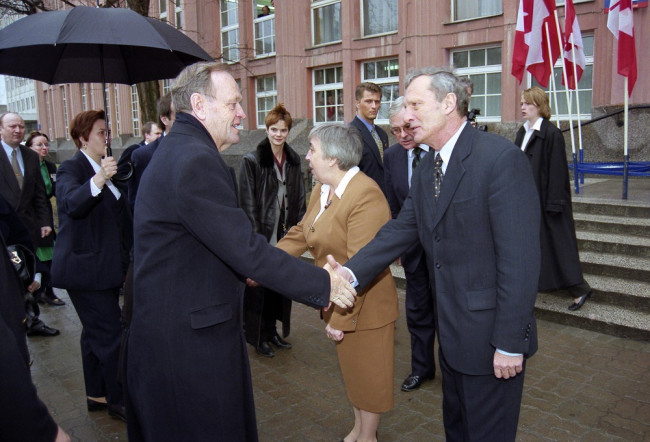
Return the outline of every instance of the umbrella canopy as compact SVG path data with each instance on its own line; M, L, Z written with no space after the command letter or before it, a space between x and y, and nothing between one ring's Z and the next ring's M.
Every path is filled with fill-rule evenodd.
M68 10L38 13L21 19L0 30L0 73L42 81L49 84L99 82L134 84L139 82L173 78L186 66L196 62L212 60L209 54L183 33L166 23L140 15L131 10L120 8L95 8L84 6L78 6Z

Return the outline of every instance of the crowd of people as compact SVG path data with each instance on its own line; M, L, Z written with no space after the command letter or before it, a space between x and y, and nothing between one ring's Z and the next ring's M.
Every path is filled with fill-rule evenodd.
M21 281L6 254L0 265L9 292L1 298L2 374L11 373L11 389L21 406L1 409L0 432L11 435L25 427L12 426L11 420L27 419L37 423L29 440L70 440L50 417L31 384L25 335L53 336L60 333L38 320L38 304L65 305L52 288L66 289L82 325L80 344L88 412L104 411L127 422L129 440L258 440L247 342L264 358L293 347L288 341L292 300L316 308L324 322L324 334L335 348L354 423L343 441L376 441L381 415L393 409L394 337L399 308L396 287L389 267L394 261L403 266L406 277L406 318L411 341L411 369L400 389L410 393L437 375L433 340L438 339L438 365L442 378L444 428L447 440L515 440L527 361L538 350L534 306L537 290L567 289L574 298L569 310L579 310L593 293L583 277L578 255L564 142L561 132L548 122L550 111L544 90L533 88L523 91L520 108L525 122L514 143L467 123L472 84L445 67L413 70L406 78L403 95L388 110L390 130L397 142L390 147L387 133L375 123L381 104L381 87L364 81L355 90L356 117L347 125L326 122L311 129L306 162L316 184L307 203L300 157L288 143L293 117L282 103L267 113L265 138L241 160L238 176L220 154L239 141L239 127L245 116L237 83L221 63L198 63L185 68L158 106L159 122L144 124L143 141L126 149L119 161L106 153L106 125L104 111L83 111L74 117L69 130L78 152L57 168L48 161L48 135L34 131L23 143L25 127L20 115L8 112L0 117L2 141L0 200L1 245L22 244L37 257L32 279ZM51 196L56 196L58 232L54 231ZM313 256L315 266L298 259L307 251Z

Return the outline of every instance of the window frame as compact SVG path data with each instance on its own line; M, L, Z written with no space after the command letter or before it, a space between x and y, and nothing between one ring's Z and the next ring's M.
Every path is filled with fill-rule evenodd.
M311 32L312 36L311 43L312 41L312 46L317 47L328 45L342 43L341 15L341 0L311 0L310 10ZM339 35L337 40L333 40L325 42L316 43L316 39L314 14L315 10L325 8L337 4L339 5Z
M255 104L256 126L259 129L265 129L265 118L267 113L276 106L278 102L277 97L277 77L274 73L273 75L262 76L255 78ZM259 98L268 98L270 97L274 97L274 106L269 109L264 113L264 117L261 119L260 113ZM274 79L274 83L275 89L271 90L267 90L261 91L258 88L258 81L273 77Z
M312 69L312 114L313 118L312 119L314 126L332 122L345 122L344 110L345 112L344 103L335 102L334 105L336 118L333 120L328 120L326 110L328 104L318 105L316 97L318 92L337 91L341 92L335 95L343 97L343 69L342 65L330 65ZM340 78L334 78L339 81L331 83L316 84L316 76L318 71L323 71L324 78L326 78L326 71L329 69L334 69L335 77L338 77L336 73L339 68L341 73ZM317 121L316 119L319 109L325 109L325 121ZM341 118L339 120L339 109Z
M379 118L379 112L373 124L386 125L390 124L387 116L388 110L392 104L399 96L399 87L400 83L399 70L399 57L391 57L389 58L385 58L365 61L361 63L361 77L363 82L371 82L376 84L382 88L382 100L380 110L384 110L386 114L386 118ZM366 77L366 72L365 65L372 63L376 64L384 61L389 62L393 61L397 62L397 76L381 78L372 78ZM392 86L397 85L397 95L391 97L391 100L387 101L383 101L384 93L384 86L388 85ZM377 68L375 66L375 72L377 72Z
M492 13L488 13L484 15L477 15L472 17L458 18L456 13L457 7L456 7L459 1L471 1L469 0L451 0L451 22L454 23L482 19L486 18L491 17L499 16L503 14L503 0L491 0L499 2L501 7L499 12ZM483 4L488 0L481 0L481 2L474 0L477 5Z
M131 85L130 95L131 99L132 128L133 132L133 136L138 137L140 136L140 131L139 108L139 104L137 86L135 85Z
M365 18L366 14L364 13L366 4L372 0L360 0L360 27L362 38L366 38L377 37L397 33L399 28L399 20L396 21L395 28L394 30L384 31L378 33L370 34L366 34L366 27ZM395 2L397 17L399 13L399 4L398 0L390 0Z
M255 58L262 58L274 56L276 55L275 35L275 8L268 16L258 17L257 14L257 2L252 2L253 10L253 33L254 55ZM259 24L265 23L268 22L272 22L273 33L269 36L265 36L258 38L257 28ZM272 52L264 52L258 53L257 48L257 41L264 41L270 38L272 39ZM270 9L271 9L271 5L267 5Z
M223 63L232 64L236 63L240 61L239 41L239 6L237 1L224 0L220 0L219 6L220 32L220 45ZM233 9L236 10L235 16L237 20L235 24L229 24L225 26L223 24L223 13ZM228 52L228 58L226 58L224 48L224 35L231 33L231 32L235 32L236 36L236 43L233 45L231 44L225 48ZM220 7L225 3L227 4L231 3L236 6L225 11ZM236 58L230 58L232 52L236 52Z
M490 96L503 95L503 46L499 44L489 44L489 45L466 47L450 51L450 63L454 68L456 74L460 76L485 75L497 73L501 75L500 88L499 94L493 93L488 93L487 89L481 94L473 94L472 98L477 95L486 99ZM453 64L454 58L454 54L462 52L467 52L469 61L470 52L476 50L484 50L485 54L486 64L478 66L471 66L459 68ZM499 115L485 115L486 110L481 108L482 114L478 117L481 123L494 123L501 122L503 117L503 101L501 100L499 107ZM497 49L501 49L501 63L498 65L487 65L487 51L490 49ZM469 108L473 109L472 101L470 100Z

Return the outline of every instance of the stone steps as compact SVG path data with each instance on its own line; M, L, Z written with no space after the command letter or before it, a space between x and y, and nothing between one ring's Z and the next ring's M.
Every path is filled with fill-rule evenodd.
M627 218L619 216L585 213L574 211L575 226L577 231L585 231L614 234L636 236L646 238L650 238L650 214L648 218L632 217Z
M610 233L606 233L585 231L577 231L577 237L579 250L584 252L608 253L643 258L650 258L650 238L635 236Z

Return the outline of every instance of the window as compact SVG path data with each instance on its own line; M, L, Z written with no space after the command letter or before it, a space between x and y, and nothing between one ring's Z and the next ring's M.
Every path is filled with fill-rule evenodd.
M238 29L238 4L236 0L220 0L221 10L221 48L223 61L227 63L233 63L239 61L239 50Z
M257 115L257 128L265 128L265 118L268 112L274 108L277 104L277 94L276 75L271 76L261 77L256 79L256 93Z
M331 0L312 0L312 37L313 45L318 45L341 41L341 15L340 0L335 1Z
M459 76L467 76L475 83L469 107L471 109L480 109L481 122L497 122L501 120L501 47L489 47L456 51L452 53L452 64Z
M131 89L131 102L132 120L133 136L140 136L139 119L138 93L136 86L132 84Z
M399 94L399 67L398 58L393 59L382 60L363 63L362 68L362 80L372 82L380 86L382 90L381 106L374 124L388 124L388 111L394 100L398 98Z
M114 99L115 107L115 112L116 134L120 135L122 133L121 130L120 117L119 96L119 92L118 86L117 84L113 84Z
M87 102L87 86L84 82L82 85L81 83L81 93L82 107L82 111L86 111L88 109Z
M62 103L64 122L66 140L70 140L69 133L69 118L67 104L67 96L65 88L65 85L60 87L62 99Z
M182 0L175 0L175 27L178 29L182 29L183 25L184 25L183 20L183 5Z
M333 121L344 122L343 93L343 85L342 66L319 69L313 70L314 108L314 124Z
M368 36L393 32L397 31L398 27L398 0L362 0L363 35Z
M159 18L164 21L168 20L167 19L167 0L159 0Z
M164 79L162 83L162 94L164 95L170 92L173 85L173 80L171 79Z
M257 57L270 56L275 54L275 34L274 9L269 5L264 5L270 12L270 14L264 15L259 2L253 2L254 12L254 19L253 24L254 28L255 50L255 56Z
M578 84L578 92L580 111L580 119L591 119L592 96L593 80L594 46L594 35L582 35L586 64L585 68ZM556 114L561 120L568 120L569 116L567 103L566 88L562 83L563 76L562 67L562 58L559 58L554 68L554 77L557 94L549 94L549 98L551 106L551 113L555 119ZM578 114L577 103L573 92L570 96L572 118ZM533 77L529 75L531 86L537 86L541 87ZM557 95L557 111L555 100ZM543 89L548 92L548 87Z
M502 0L483 0L479 1L475 0L452 0L452 7L453 21L465 20L501 14L502 12Z

